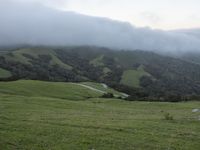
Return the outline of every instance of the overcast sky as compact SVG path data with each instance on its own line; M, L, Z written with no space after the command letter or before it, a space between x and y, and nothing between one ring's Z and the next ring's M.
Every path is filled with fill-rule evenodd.
M195 21L199 21L198 16L195 16L195 12L198 2L194 5L195 0L186 1L182 0L182 3L178 0L173 0L173 7L170 8L172 0L167 0L160 2L162 0L148 0L152 2L147 4L147 0L115 0L84 0L84 4L81 0L9 0L0 0L0 45L14 45L18 44L39 45L48 45L62 46L73 45L91 45L107 47L115 49L126 49L133 50L137 49L167 53L179 54L187 52L200 52L200 29L176 30L167 31L163 30L151 29L153 28L172 29L177 28L181 29L186 28L198 27L198 23L194 23ZM180 22L180 25L172 28L166 27L167 25L171 26L174 24L178 25ZM190 11L183 12L184 8L190 8ZM166 13L166 17L162 17L162 13ZM185 17L185 21L181 24L180 20L184 20ZM194 14L193 16L187 17L190 14ZM168 20L167 16L172 17ZM105 18L99 17L95 16L102 16ZM181 7L177 4L182 4ZM148 27L141 27L143 26L150 26ZM168 13L166 12L168 7Z
M155 29L156 28L167 30L171 29L194 28L200 28L200 0L12 0L14 1L35 2L40 3L56 8L64 10L70 10L89 15L96 16L106 17L123 21L127 21L136 26L141 27L148 26Z

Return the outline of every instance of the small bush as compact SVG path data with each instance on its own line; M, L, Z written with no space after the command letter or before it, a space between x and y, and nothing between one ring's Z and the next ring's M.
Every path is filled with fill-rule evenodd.
M174 120L174 117L169 113L165 113L164 115L164 119L167 120Z
M115 96L111 93L106 93L101 96L103 98L113 98Z

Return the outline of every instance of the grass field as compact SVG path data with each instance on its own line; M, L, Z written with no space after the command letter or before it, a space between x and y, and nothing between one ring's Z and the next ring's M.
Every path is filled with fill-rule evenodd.
M121 81L120 80L121 84L122 84L132 87L138 87L136 88L140 87L140 78L143 76L149 76L149 75L148 73L144 71L143 67L140 67L136 70L127 70L123 72L125 73L123 73Z
M58 98L62 99L79 100L84 100L88 98L98 97L102 95L102 94L88 89L83 87L76 84L71 83L53 82L36 81L26 80L20 80L22 81L6 82L0 82L0 93L12 95L17 95L35 97L43 97Z
M0 83L0 150L12 150L16 149L23 150L62 150L60 149L72 150L135 150L198 150L200 146L200 128L199 113L192 113L192 109L196 108L200 108L200 102L168 103L131 102L115 99L99 99L99 94L86 88L76 85L68 83L52 83L36 81L19 81L15 82L7 83L4 82ZM170 113L174 118L174 120L164 120L164 113Z

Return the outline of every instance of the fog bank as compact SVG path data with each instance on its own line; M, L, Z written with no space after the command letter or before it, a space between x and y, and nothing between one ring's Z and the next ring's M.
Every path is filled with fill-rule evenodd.
M31 45L59 46L76 45L91 45L100 46L117 49L126 49L133 50L138 49L166 53L180 54L186 52L191 52L200 51L200 29L171 31L153 30L149 28L137 28L128 23L116 21L104 18L93 17L87 16L72 12L66 12L54 9L34 3L23 3L10 1L0 0L0 45L30 44Z

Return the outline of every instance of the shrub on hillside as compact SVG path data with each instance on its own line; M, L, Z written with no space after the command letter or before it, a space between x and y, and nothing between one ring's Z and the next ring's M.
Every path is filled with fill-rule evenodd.
M102 95L101 98L113 98L115 96L111 93L106 93Z
M169 113L165 113L164 115L164 119L167 120L174 120L174 117Z

